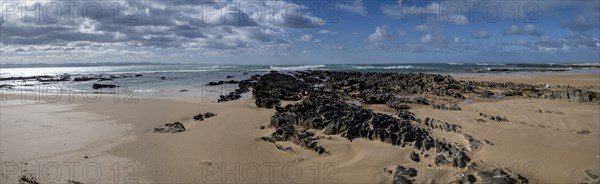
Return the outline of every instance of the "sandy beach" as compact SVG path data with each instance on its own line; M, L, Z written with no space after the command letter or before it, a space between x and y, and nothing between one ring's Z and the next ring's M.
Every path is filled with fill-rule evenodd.
M96 102L89 102L78 96L71 102L64 98L55 103L23 101L17 95L8 95L8 100L2 104L0 159L3 164L2 183L16 183L21 175L34 175L39 181L64 183L70 180L85 182L114 183L136 182L145 183L288 183L390 183L393 178L391 172L398 164L414 167L420 173L413 178L415 183L445 183L451 181L462 169L434 164L431 158L421 158L421 162L415 163L408 158L412 150L377 141L359 138L351 141L339 135L324 135L321 130L313 129L308 131L324 138L318 141L330 154L321 155L289 142L265 142L257 139L271 134L274 129L268 126L275 110L256 107L254 99L248 98L221 103L196 97L136 97L137 103L115 102L113 96L106 95ZM506 98L500 100L476 99L471 103L461 104L462 111L435 110L425 105L415 105L411 110L418 119L432 118L444 122L460 125L462 131L486 143L479 149L468 153L472 161L509 169L528 179L532 183L572 183L587 181L584 170L600 173L600 104L568 102L550 99ZM457 76L459 80L488 81L577 86L596 90L600 89L600 77L596 74L553 74L549 75L523 76L519 75ZM174 122L180 122L187 128L179 133L154 133L153 129ZM430 133L437 138L443 138L447 141L464 142L464 137L433 128ZM396 110L384 105L365 105L364 107L380 113L394 115ZM480 113L497 115L507 117L507 121L481 121ZM195 122L194 115L210 112L218 115ZM276 147L289 148L285 151Z

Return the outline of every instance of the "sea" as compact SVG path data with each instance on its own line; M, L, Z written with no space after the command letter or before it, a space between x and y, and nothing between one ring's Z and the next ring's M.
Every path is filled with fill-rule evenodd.
M113 66L62 67L14 68L0 68L0 84L13 86L12 91L37 93L41 92L60 93L91 93L111 93L111 89L92 90L91 87L94 83L118 85L117 89L136 93L133 95L144 96L219 96L235 89L237 85L233 84L227 84L220 86L206 86L208 82L214 81L243 80L253 75L266 73L272 71L289 72L312 70L335 71L380 72L405 73L467 74L489 73L512 74L526 73L530 74L568 72L573 73L600 73L600 69L593 67L588 68L582 67L573 68L569 67L545 66L528 66L524 67L513 64L491 63L411 63L406 64L330 64L308 65L214 65L192 64L176 64ZM100 81L96 80L81 82L68 81L54 82L41 82L34 79L24 80L3 80L12 77L43 76L61 76L69 74L72 78L84 76L117 76L108 81ZM126 76L122 78L118 76Z

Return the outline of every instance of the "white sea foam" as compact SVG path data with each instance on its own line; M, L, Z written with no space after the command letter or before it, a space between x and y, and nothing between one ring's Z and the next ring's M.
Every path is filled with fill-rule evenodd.
M387 70L390 69L409 69L414 68L413 66L409 65L399 65L395 66L389 66L382 68Z

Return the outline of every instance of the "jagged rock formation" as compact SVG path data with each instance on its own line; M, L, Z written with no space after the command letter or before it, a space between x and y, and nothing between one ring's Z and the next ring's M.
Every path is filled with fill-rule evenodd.
M450 100L464 100L466 95L473 94L486 97L507 96L524 96L567 100L577 102L599 102L600 97L598 93L577 89L568 89L563 92L543 89L539 86L525 84L463 81L458 81L449 76L430 74L407 74L316 71L295 72L289 75L273 71L262 76L256 75L239 83L239 89L225 96L221 96L220 101L236 100L251 88L258 107L267 108L275 108L276 112L272 117L269 126L276 130L270 135L259 139L270 142L290 141L307 149L313 150L319 154L328 154L327 150L318 143L319 138L308 130L318 130L327 135L339 135L351 141L359 138L379 141L413 150L409 155L409 159L418 162L423 159L418 155L430 150L436 154L431 157L427 154L422 158L429 158L436 165L447 165L464 169L471 161L469 154L481 148L482 142L461 131L461 126L426 118L422 124L409 109L414 105L430 105L433 109L452 110L461 110L459 106L446 104L456 104ZM482 181L484 183L506 181L511 184L527 180L506 170L480 170L476 164L472 164L457 181L464 182ZM429 131L437 129L463 136L465 142L459 143L453 142L447 143L445 139L435 139ZM384 104L398 111L394 115L381 114L361 107L360 103L375 104ZM411 183L404 174L405 170L397 168L392 183ZM480 114L485 119L499 121L508 121L505 117ZM281 107L281 100L298 102ZM502 92L496 93L490 92L490 88Z

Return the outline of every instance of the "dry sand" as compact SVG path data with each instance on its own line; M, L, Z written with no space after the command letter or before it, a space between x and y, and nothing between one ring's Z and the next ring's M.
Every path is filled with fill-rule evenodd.
M2 104L0 135L0 160L3 164L2 183L15 183L19 175L35 173L40 181L45 182L57 180L63 183L72 176L76 181L99 181L104 183L125 182L184 183L253 182L288 182L313 183L328 182L351 183L389 183L392 175L382 171L386 168L392 169L398 165L411 165L418 170L417 182L427 182L433 180L443 183L458 171L451 167L428 167L432 157L416 164L406 157L412 149L405 149L380 142L358 139L351 142L338 136L318 141L332 154L321 156L290 143L276 143L286 147L291 147L293 151L281 151L271 143L255 140L260 137L271 133L273 129L260 129L259 126L267 125L274 110L256 108L252 100L223 103L208 102L199 97L139 97L139 103L115 103L111 96L94 103L86 102L77 97L74 102L43 103L23 102L13 98ZM463 131L480 140L488 140L495 145L484 145L482 149L470 155L474 160L512 169L531 180L544 183L573 183L586 180L582 170L588 169L600 173L600 106L596 104L582 104L551 100L506 99L499 101L470 103L461 105L464 111L443 111L424 106L417 107L412 110L419 118L429 117L461 125ZM158 134L152 132L153 128L175 121L183 123L189 131L175 134ZM564 80L585 81L593 77L582 75L580 80L577 76L565 77L537 76L542 83L571 84ZM478 123L479 113L507 116L510 121ZM193 115L210 111L219 115L202 121L192 121ZM434 129L434 135L461 142L462 138ZM493 76L494 81L517 80L528 78ZM386 106L367 106L379 112L392 113ZM57 177L52 166L61 166L62 175ZM589 130L589 134L582 135L574 133L581 130ZM101 177L96 178L96 168L102 170ZM41 168L31 172L36 162ZM67 166L77 164L71 172ZM539 108L543 113L536 112Z

